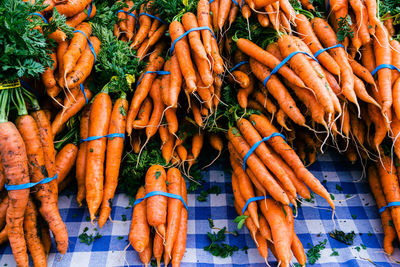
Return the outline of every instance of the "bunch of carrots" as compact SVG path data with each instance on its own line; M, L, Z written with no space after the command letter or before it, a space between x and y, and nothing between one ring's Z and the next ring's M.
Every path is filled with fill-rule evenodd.
M160 195L155 195L144 199L134 206L131 227L129 235L129 242L138 253L142 262L146 267L150 262L153 255L156 260L159 267L162 259L167 267L171 262L173 266L179 266L186 249L186 241L188 212L181 200ZM148 169L145 179L145 185L140 187L136 195L136 202L152 192L159 191L181 196L184 202L187 203L187 193L186 184L180 172L177 168L171 168L166 171L161 165L153 165Z

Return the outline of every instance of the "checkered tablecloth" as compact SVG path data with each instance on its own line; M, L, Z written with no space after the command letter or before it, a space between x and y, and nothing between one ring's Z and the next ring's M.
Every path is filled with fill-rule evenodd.
M372 262L379 266L394 266L393 262L384 253L382 249L383 232L380 219L376 205L365 179L358 181L362 173L361 165L351 165L345 161L344 157L334 152L330 152L318 157L318 161L308 168L322 181L335 198L336 204L336 228L345 232L355 231L356 235L353 246L348 246L329 237L328 233L333 230L334 225L331 219L331 213L326 202L321 198L317 196L314 203L304 203L299 210L295 223L295 230L306 249L311 245L317 244L321 241L327 240L326 249L321 251L321 257L314 266L373 266ZM59 206L63 220L66 222L69 234L69 247L67 255L61 255L56 252L54 243L48 261L48 266L141 266L138 256L131 246L127 247L132 209L129 205L129 198L123 194L118 194L115 199L112 214L112 222L108 222L102 229L98 230L87 221L89 214L87 208L79 208L73 195L64 195L60 197ZM239 230L239 236L227 235L225 243L241 248L248 246L247 252L239 250L230 257L224 259L215 257L202 249L210 243L206 235L210 231L208 218L212 218L216 227L227 227L228 232L236 230L236 224L232 221L237 215L233 207L233 198L229 174L221 171L226 163L211 168L202 174L205 181L204 190L213 186L218 186L222 189L219 195L211 194L206 202L196 201L199 191L188 195L189 216L187 246L186 253L181 266L265 266L264 260L259 255L254 243L245 227ZM0 247L0 266L14 266L15 264L9 245ZM89 246L80 242L78 237L88 226L88 234L95 235L98 231L102 236ZM272 266L277 266L276 261L272 255L267 259ZM339 256L331 256L333 247L337 250ZM394 255L399 259L399 252L397 248Z

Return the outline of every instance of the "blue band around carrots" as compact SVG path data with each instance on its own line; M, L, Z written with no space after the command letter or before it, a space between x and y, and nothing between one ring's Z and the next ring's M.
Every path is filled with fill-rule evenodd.
M92 136L85 139L81 139L80 141L81 143L83 142L97 140L105 137L108 138L113 138L117 137L125 139L125 134L121 133L112 133L114 134L109 134L102 136Z
M139 21L136 15L130 12L122 10L118 10L116 13L116 14L120 13L124 13L128 15L133 17L136 21L137 23L136 22L137 28L141 25L139 25Z
M272 197L268 195L264 196L260 196L249 198L246 202L242 210L242 214L244 214L247 209L249 204L253 202L254 202L266 199L271 199ZM292 208L293 208L293 204L291 203L288 205Z
M286 137L283 135L279 133L272 133L270 136L266 137L265 137L261 140L255 143L246 154L243 160L243 170L246 170L246 164L247 160L250 156L257 148L260 144L274 137L280 137L284 139L286 142Z
M207 26L203 26L201 27L196 27L192 28L184 33L180 36L176 38L173 42L171 46L170 53L171 56L172 54L175 46L178 41L179 41L191 32L196 31L202 30L206 30L210 31L213 37L217 40L212 29Z
M342 44L339 44L329 47L321 49L314 54L315 59L316 58L322 53L330 49L342 47L344 50L345 48Z
M87 17L88 19L91 15L91 14L93 7L93 0L92 0L89 6Z
M238 63L230 69L230 72L232 72L241 66L245 64L247 64L250 62L248 61L242 61Z
M400 69L397 67L393 65L389 64L382 64L378 66L370 73L373 75L374 75L380 70L386 68L393 70L397 70L400 74Z
M139 17L144 15L157 20L161 22L163 24L168 24L160 18L155 16L154 15L143 12L139 14Z
M82 92L85 98L86 104L88 104L88 99L84 89L84 87L81 83L80 85L80 89Z
M72 32L75 33L79 33L83 34L86 38L90 49L94 57L95 62L97 58L97 56L95 52L94 48L88 37L83 31L79 30L75 30L75 31Z
M28 189L35 186L39 184L43 184L48 183L55 179L57 179L58 175L56 173L54 177L47 177L38 182L34 183L29 183L14 185L9 185L5 184L5 188L7 191L16 190Z
M318 62L318 61L314 56L307 53L303 51L295 51L290 54L278 64L264 80L263 83L265 87L268 81L272 75L277 73L281 67L282 67L294 56L298 54L302 54L306 55L310 57L314 60Z
M134 206L140 203L144 200L153 196L155 196L159 195L163 196L180 200L183 204L187 211L188 209L188 207L186 203L182 197L182 196L174 194L161 191L152 191L145 195L145 197L137 199L135 201L133 205Z
M391 207L400 206L400 201L394 201L396 202L391 202L386 205L387 206L382 207L379 209L379 213L380 213L384 212L387 208Z
M136 87L139 86L140 83L143 78L146 74L153 74L164 75L168 75L172 73L168 71L147 71L143 73L139 79L137 83Z
M32 13L29 15L33 15L38 16L43 19L44 23L47 24L48 24L47 18L46 20L43 16L43 15L37 12Z

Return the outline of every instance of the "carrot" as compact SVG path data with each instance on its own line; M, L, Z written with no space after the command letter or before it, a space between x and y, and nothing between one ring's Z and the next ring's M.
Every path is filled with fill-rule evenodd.
M212 110L212 96L210 90L206 87L201 78L199 72L196 72L197 86L197 94L198 94L200 98L202 103L200 104L204 105L204 107L210 110ZM211 82L212 80L212 76L211 71L208 76L211 78Z
M118 181L121 159L123 151L124 145L124 138L117 137L115 138L110 138L107 142L107 146L105 172L105 180L102 205L100 210L99 223L100 229L105 223L110 215L112 207L112 200L114 196ZM126 95L122 94L120 98L116 101L112 110L108 132L108 134L119 133L125 133L126 123L126 111L128 108L128 102L126 99Z
M382 153L381 158L381 163L377 166L381 184L385 198L388 203L394 202L400 200L400 189L398 179L396 172L396 168L390 158L389 158ZM398 237L400 236L400 207L395 206L389 209L392 216L394 226ZM379 30L377 28L377 33Z
M371 42L369 43L364 45L362 50L361 51L362 56L361 57L361 62L364 67L368 69L369 72L371 72L375 69L376 65L375 60L375 54L373 46L373 42Z
M382 113L385 114L389 110L392 105L393 100L392 95L392 70L385 68L378 71L378 78L379 90L382 101ZM388 37L387 31L378 27L376 30L376 40L374 40L374 44L375 54L376 63L378 66L382 64L391 64L392 59L392 55L390 45L387 37Z
M400 69L400 42L394 39L390 41L390 45L392 48L392 65L393 65ZM400 76L400 73L396 70L392 70L392 80L393 84Z
M184 146L182 145L176 145L176 151L181 161L181 162L185 162L187 159L188 152Z
M5 196L4 197L0 203L0 229L1 229L5 226L6 222L6 215L8 204L8 198L9 197Z
M249 76L245 73L239 70L236 70L231 73L232 77L233 75L232 79L239 84L240 87L245 88L249 86L250 84L250 80Z
M254 3L256 9L264 8L265 7L277 1L278 0L255 0Z
M133 121L132 125L134 129L141 129L145 127L147 125L150 118L151 113L153 104L152 103L151 99L148 97L146 97L142 104L140 111L138 113L138 119L134 121Z
M179 63L180 69L185 80L185 81L190 93L196 90L196 76L193 65L192 61L190 59L190 51L186 35L185 37L176 42L175 46L175 50ZM169 30L171 37L173 43L179 36L181 36L185 32L183 27L181 23L177 21L173 21L169 26Z
M77 201L80 207L82 206L82 202L85 197L86 192L85 185L85 171L86 167L87 147L87 142L82 142L79 144L79 148L76 161L76 177L78 190L77 191ZM89 123L90 109L90 104L84 110L81 117L80 122L80 139L84 139L88 138Z
M160 96L161 90L160 92L161 81L158 77L153 83L150 92L150 97L152 98L153 102L153 111L147 126L145 130L147 138L146 143L147 143L150 138L156 133L161 122L162 116L164 109L164 105Z
M188 213L186 209L182 208L180 220L179 225L179 231L177 235L173 250L172 251L172 267L179 266L182 259L184 255L186 248L187 231L187 227ZM181 193L183 200L184 198L185 203L187 203L187 194L186 183L182 180L181 187Z
M224 0L219 0L218 18L217 23L218 25L218 29L222 32L222 30L228 17L230 9L231 9L232 1Z
M366 0L365 2L367 9L367 14L369 19L369 23L371 27L369 27L369 31L371 35L374 35L377 28L383 27L381 24L381 23L377 16L377 4L376 0Z
M280 62L277 58L250 41L246 39L240 38L237 42L238 48L244 53L270 68L271 69L275 68ZM279 69L278 73L280 74L289 81L294 84L301 87L305 86L302 80L287 66L283 66L283 67Z
M144 40L148 35L151 25L151 19L149 16L143 15L139 17L139 24L140 26L131 45L131 47L135 50L139 48L139 46ZM140 9L140 13L143 13L144 11L144 5L142 5Z
M397 117L398 119L400 116L399 116L400 114L400 76L396 81L393 86L393 107Z
M283 12L286 16L292 23L297 23L296 18L296 13L294 9L289 1L290 0L281 0L280 2L279 0L279 5ZM290 30L290 26L289 24L289 28Z
M27 160L27 156L23 139L14 124L10 122L0 123L0 151L1 161L4 168L4 172L8 185L14 185L29 183L29 174ZM29 264L28 256L26 250L26 246L23 229L23 221L25 209L28 201L29 193L29 189L23 189L21 190L14 190L8 191L9 203L7 210L6 221L8 229L7 233L15 260L18 266L28 266Z
M74 67L79 59L87 43L87 40L85 36L81 33L80 32L76 32L70 42L68 49L65 53L63 57L62 63L64 68L64 78L71 71L72 71ZM84 32L88 38L91 34L92 30L90 24L84 22L80 24L79 24L76 29L77 30Z
M390 225L390 221L392 221L392 217L389 209L385 209L380 215L384 232L384 249L387 254L391 255L394 249L393 246L393 242L396 238L396 232L393 226ZM385 198L379 178L377 170L375 166L370 166L368 169L368 181L373 195L376 201L378 209L387 206L387 202Z
M95 218L95 215L100 206L103 196L104 170L105 151L107 141L105 137L94 140L88 142L87 149L85 185L86 189L86 197L92 224ZM89 125L89 137L94 136L105 136L108 132L110 120L112 105L110 97L107 93L101 92L94 98L90 112Z
M39 131L37 124L32 116L26 115L17 117L16 125L24 141L28 157L28 167L32 182L38 182L47 177L54 177L49 175L45 165L45 158ZM68 235L66 227L60 216L57 206L57 198L55 198L57 191L53 192L53 190L57 190L57 187L53 187L47 183L36 186L36 198L40 200L41 204L40 211L43 216L50 226L56 240L58 249L62 254L66 253L68 245ZM58 179L62 178L60 173L56 171L58 175Z
M62 127L69 119L75 115L84 107L86 103L86 99L90 100L92 96L92 93L88 87L89 86L85 86L84 89L85 94L81 91L79 92L75 102L68 108L59 112L54 119L51 125L51 130L53 134L54 135L55 135L60 132Z
M48 256L51 248L51 244L52 240L51 241L50 231L48 225L45 223L43 218L41 217L43 216L39 216L38 219L39 228L41 232L40 231L41 240L43 244L44 249L46 256Z
M324 48L319 41L313 30L312 26L308 19L302 14L297 14L295 22L296 22L296 29L301 35L303 41L305 42L312 52L314 54ZM340 68L336 62L329 54L326 50L318 55L318 59L319 63L323 66L330 72L335 75L340 75Z
M130 15L127 15L126 26L126 30L125 34L129 41L133 38L134 34L134 30L136 25L136 21L134 17ZM130 8L131 10L134 4L133 1L126 1L126 3L128 6L127 8L123 8L128 12L129 12ZM136 10L132 11L133 15L137 16L136 15Z
M273 27L276 31L280 31L281 30L280 28L279 15L278 11L274 9L272 5L267 5L265 8L266 11L269 17L269 19Z
M167 106L171 106L176 109L177 105L178 97L181 89L182 81L182 74L180 69L179 62L177 56L176 51L172 53L171 62L171 76L169 88L169 94Z
M133 124L132 124L143 102L149 93L153 82L157 75L153 73L148 73L142 77L141 83L137 87L134 95L131 102L128 113L127 118L127 125L126 132L131 136ZM159 71L162 67L164 63L164 59L160 57L156 57L152 62L151 60L149 64L146 68L145 72L150 71Z
M170 108L165 110L165 115L168 126L168 129L171 134L175 134L178 130L179 125L177 116L176 112L176 108Z
M293 197L296 197L296 189L286 173L282 167L275 163L277 162L272 155L271 152L267 147L265 143L261 143L257 148L255 152L265 165L277 178L283 185L283 189L290 193ZM244 119L239 119L237 122L237 126L244 137L251 147L257 142L261 141L262 138L252 124L248 120Z
M199 87L202 87L208 90L212 85L214 80L211 69L210 68L208 59L203 59L193 52L192 55L194 61L196 74L197 86L197 90L199 90ZM202 85L199 84L201 83Z
M387 131L385 123L385 119L382 114L380 110L375 106L373 105L369 105L368 112L368 114L372 121L375 127L375 134L373 140L373 146L375 149L379 149L378 148L386 136Z
M350 101L358 106L357 99L354 90L354 84L353 73L351 67L348 62L346 53L344 49L340 47L329 50L329 54L333 57L338 64L340 68L340 73L341 87L343 91L343 95ZM328 47L333 46L338 44L335 32L333 30L326 21L320 18L314 18L312 21L313 29L317 36L324 46Z
M32 257L34 266L46 266L47 262L44 248L43 244L40 239L38 234L37 221L37 210L33 200L29 198L26 208L24 216L24 228L25 236L28 248L30 253Z
M57 60L56 55L55 53L51 53L50 55L53 61L53 65L47 68L46 69L41 75L41 79L46 89L55 87L56 85L56 80L54 74L55 69L56 71L57 65Z
M67 176L72 168L75 164L76 159L78 151L77 145L70 143L66 145L57 153L56 158L56 172L58 176L57 179L57 183L60 184Z
M291 230L286 222L285 214L281 205L273 200L271 199L267 199L264 201L260 201L259 204L260 208L268 223L271 229L272 239L273 239L275 248L281 265L284 266L288 266L291 258L291 245L292 241Z
M39 129L39 133L41 141L43 151L44 155L45 165L49 177L53 177L56 173L56 163L55 159L56 153L53 142L54 138L51 129L50 121L48 119L45 112L42 110L32 112L31 116L34 118ZM57 180L52 180L54 181L49 182L50 188L50 192L53 196L54 199L57 203L58 197L58 191Z
M277 110L277 109L275 104L268 98L262 93L257 90L255 91L254 91L252 95L254 99L266 109L273 117Z
M369 103L378 107L379 109L380 107L380 106L375 100L372 96L369 95L367 91L363 81L358 78L359 77L354 76L354 89L357 96L359 98L365 102Z
M142 263L147 267L151 260L152 254L152 242L149 242L148 246L143 250L145 251L139 252L139 256Z
M272 241L272 237L271 230L268 224L268 223L265 218L262 214L259 214L259 218L260 226L259 230L262 237L267 240L270 241Z
M334 204L328 192L316 178L306 169L301 161L292 148L280 137L275 137L267 141L277 153L283 158L296 174L296 176L304 182L312 191L326 199L332 208L334 210ZM265 136L269 136L273 133L278 131L265 117L258 115L254 114L250 116L250 121L261 135Z
M269 19L267 14L265 14L257 13L257 17L258 21L262 27L268 27L270 23Z
M97 10L95 4L93 3L91 12L89 16L88 17L88 12L90 4L82 11L79 13L67 19L66 24L71 27L74 28L80 24L82 22L87 19L93 18L96 14Z
M165 224L167 221L167 197L158 195L147 199L147 220L150 225L156 227ZM153 191L160 191L167 192L166 182L166 175L165 171L162 166L158 165L152 165L148 170L146 174L145 182L146 194L147 194ZM158 233L164 237L166 233Z
M307 260L302 243L301 242L297 235L294 232L293 234L293 238L292 242L291 247L292 252L295 257L300 265L302 266L306 266L306 260Z
M287 90L277 77L276 75L272 75L266 84L268 90L274 97L278 102L279 106L283 109L294 122L300 125L305 125L305 118L297 107L295 102L292 98ZM252 70L254 74L260 81L264 81L264 80L270 73L267 67L254 59L250 58L249 62Z
M165 253L170 256L178 234L180 221L181 217L182 203L179 199L168 198L168 206L167 229L165 239ZM170 168L167 173L167 183L168 193L177 195L181 195L182 186L183 180L180 171L176 168Z
M211 43L212 49L211 56L214 62L213 68L213 72L216 74L222 74L224 71L224 61L221 56L219 51L220 51L216 40L215 38L211 38ZM223 42L220 42L221 46Z
M134 206L133 211L132 220L129 235L129 242L138 253L143 252L150 242L150 228L147 222L146 218L147 218L146 214L147 200L143 200L142 202ZM142 198L147 194L145 189L142 185L138 190L136 195L136 199Z
M218 32L218 18L219 4L219 0L214 0L216 1L211 2L209 10L211 11L212 15L212 27L209 27L215 31L213 32ZM198 8L199 10L199 7Z
M149 38L149 44L147 45L151 46L155 45L164 35L167 30L168 30L168 26L166 25L161 25ZM159 20L154 20L157 21Z
M65 15L67 17L71 17L75 15L84 10L86 6L90 3L90 0L69 0L64 3L54 6L61 15Z
M199 127L202 127L203 125L203 121L200 112L200 108L197 100L195 100L192 96L191 99L191 106L194 119L196 123Z
M303 80L307 86L313 90L318 100L324 107L326 111L331 115L334 111L333 104L328 92L329 90L324 82L323 76L319 75L308 60L304 54L298 54L291 58L289 62L291 66L295 71ZM279 38L278 43L282 54L285 58L291 53L299 50L295 41L295 40L287 35L283 35ZM281 105L282 108L285 107Z
M175 137L171 134L169 134L169 136L162 148L162 155L166 163L169 163L173 154L175 143Z
M193 53L197 55L200 59L205 60L207 60L207 54L204 47L200 37L200 32L198 31L193 31L188 34L188 36L190 47ZM189 31L190 29L199 27L196 16L192 13L190 12L186 12L182 17L182 23L185 31Z
M157 266L161 266L161 261L164 250L163 237L160 235L156 233L155 233L153 241L153 255L156 260L157 264Z
M4 169L1 163L1 156L0 159L0 191L3 190L6 180L6 177L4 175ZM0 227L1 229L1 225Z
M337 96L341 94L342 94L342 90L335 77L329 72L324 68L322 68L326 79L329 85L332 90Z
M253 171L257 178L269 192L273 198L287 205L289 202L288 198L284 190L281 188L270 174L263 164L256 155L252 154L248 157L247 163L248 167ZM232 143L236 151L243 157L246 155L250 148L246 141L242 138L240 133L237 128L232 127L228 133L228 138Z
M357 23L356 25L356 29L358 34L359 35L362 42L362 44L366 44L370 42L371 38L370 39L370 34L368 28L369 23L368 22L367 10L365 6L362 1L358 0L351 0L350 3L355 14Z
M84 82L90 74L94 64L95 58L91 50L88 45L87 45L72 71L68 74L67 79L67 87L70 88L75 87ZM96 37L92 36L89 38L94 50L97 57L100 50L100 40Z
M197 9L197 17L198 23L200 27L208 27L211 29L213 28L210 13L210 5L212 8L214 3L210 3L206 0L201 0L198 2ZM207 30L202 30L201 33L202 38L204 47L205 50L208 55L211 55L212 48L211 43L211 38L213 38L211 32ZM218 16L219 15L212 10L211 11L213 15L213 18Z
M239 190L243 200L247 202L249 199L255 197L254 189L252 183L247 175L243 170L241 165L234 159L231 158L231 165L237 179L239 186ZM258 215L257 206L255 202L251 202L248 206L247 210L249 211L250 217L254 223L257 228L260 228L258 217Z
M375 82L373 77L368 69L359 63L355 60L350 57L348 57L348 60L353 71L353 73L366 82L372 85L375 85Z

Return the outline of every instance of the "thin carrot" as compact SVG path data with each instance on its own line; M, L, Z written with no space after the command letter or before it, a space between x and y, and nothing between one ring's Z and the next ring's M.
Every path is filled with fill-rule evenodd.
M171 72L170 87L169 85L170 91L167 105L176 108L177 106L178 97L181 89L182 81L182 74L180 68L179 63L176 52L175 50L171 58Z
M140 111L138 112L138 116L137 120L133 121L132 125L133 127L133 129L141 129L145 127L147 125L150 118L153 105L151 99L148 97L146 97L142 104Z
M80 142L78 153L76 161L76 177L78 190L77 191L77 195L76 199L80 207L82 204L82 202L86 195L85 182L86 159L87 155L87 142ZM80 138L85 140L88 136L89 124L90 108L89 104L84 110L81 117L80 122Z
M164 250L164 243L163 245L164 240L162 236L156 233L155 233L153 241L153 255L156 260L157 264L157 266L161 266L161 261Z
M148 35L151 25L151 19L149 16L143 15L139 17L139 24L140 26L131 45L131 47L135 50L139 48L139 46L144 40ZM143 13L144 11L144 5L142 5L140 9L140 13Z
M69 26L74 28L82 22L87 19L89 19L93 18L96 14L97 10L95 4L93 3L90 15L88 18L88 13L90 4L82 11L79 13L67 19L66 24Z
M62 183L69 173L72 168L73 167L74 167L78 151L78 149L76 145L71 143L69 143L66 145L57 153L56 158L56 172L58 176L57 178L57 182L58 184Z
M101 204L103 196L104 170L104 165L106 145L107 141L105 136L101 138L94 140L88 142L87 147L86 172L85 186L86 188L86 197L92 224L95 218L95 215ZM104 136L108 134L112 105L110 96L107 93L101 92L94 98L90 112L89 127L89 136Z
M133 211L132 220L129 235L129 242L137 252L143 252L150 242L150 228L147 222L146 209L147 204L147 200L145 200L140 203L134 206ZM138 189L136 196L136 200L142 198L146 195L146 191L143 186Z
M375 60L375 54L373 46L373 42L371 42L369 43L364 45L362 50L361 51L362 56L361 57L361 62L364 67L368 69L369 72L371 72L375 69L376 65Z

